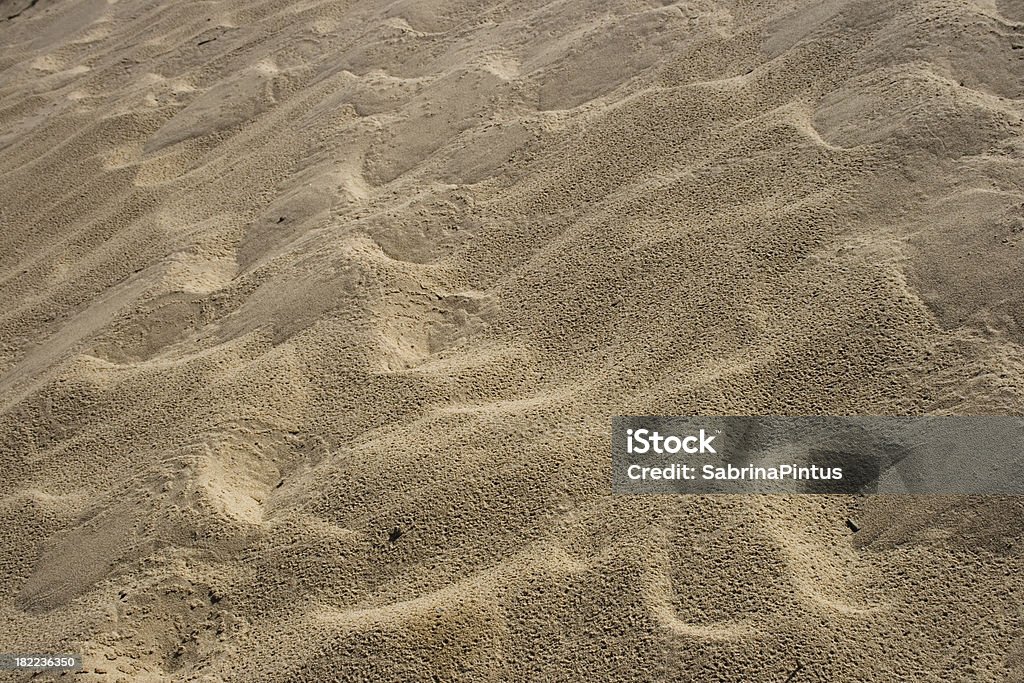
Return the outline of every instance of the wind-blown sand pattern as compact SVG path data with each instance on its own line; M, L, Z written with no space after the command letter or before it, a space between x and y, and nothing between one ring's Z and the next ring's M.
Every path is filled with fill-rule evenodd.
M779 0L439 2L0 0L0 374L0 651L84 653L86 666L74 681L995 681L1024 679L1022 542L1024 505L1015 499L800 497L611 497L608 446L612 414L867 414L1020 413L1024 405L1024 122L1024 3L1017 0Z

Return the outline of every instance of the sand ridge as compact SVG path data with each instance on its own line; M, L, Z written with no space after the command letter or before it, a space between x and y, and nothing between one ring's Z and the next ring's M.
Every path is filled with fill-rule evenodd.
M81 681L752 680L1011 680L1021 677L1021 503L1005 499L866 500L846 497L629 499L609 495L608 429L613 414L1020 413L1023 395L1021 272L1024 5L1017 0L492 2L467 0L188 2L0 0L0 34L0 414L0 596L0 640L5 651L81 650L88 660Z

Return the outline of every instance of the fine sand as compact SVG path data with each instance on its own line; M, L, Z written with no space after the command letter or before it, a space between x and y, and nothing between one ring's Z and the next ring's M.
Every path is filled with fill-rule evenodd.
M1024 504L1010 498L630 497L610 495L611 415L1020 413L1024 408L1024 0L528 0L264 1L0 0L0 652L82 652L86 668L62 681L996 681L1024 679Z

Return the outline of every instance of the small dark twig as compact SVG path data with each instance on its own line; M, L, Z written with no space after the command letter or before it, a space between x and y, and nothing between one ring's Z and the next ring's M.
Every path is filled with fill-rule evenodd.
M792 671L786 679L784 683L791 683L796 677L804 668L803 663L797 662L796 668Z

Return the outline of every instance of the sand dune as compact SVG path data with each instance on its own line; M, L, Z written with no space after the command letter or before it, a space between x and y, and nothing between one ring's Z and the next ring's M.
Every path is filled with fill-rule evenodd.
M0 0L0 374L0 651L84 653L83 681L584 681L995 681L1023 679L1021 547L1024 505L1015 499L802 497L633 498L610 495L607 451L612 414L819 414L1019 413L1024 405L1024 164L1024 3L1014 0L575 2L142 2L138 0Z

